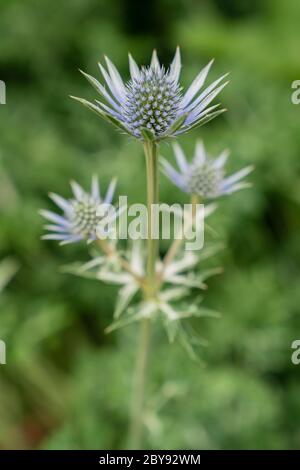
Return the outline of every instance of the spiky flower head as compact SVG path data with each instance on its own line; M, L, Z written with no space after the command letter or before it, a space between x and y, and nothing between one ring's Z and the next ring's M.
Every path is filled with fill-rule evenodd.
M101 225L103 222L103 230L107 229L108 222L114 220L118 215L118 211L114 210L109 214L106 210L112 201L115 189L116 183L115 179L111 181L104 199L101 198L98 180L94 175L92 182L90 192L84 191L80 185L75 182L71 182L71 185L74 197L68 200L51 192L50 197L57 206L63 211L63 215L59 215L51 211L45 210L40 211L41 215L52 223L44 227L52 233L44 235L43 239L59 240L63 244L71 243L83 240L90 242L96 239L98 234L101 230Z
M192 195L197 195L205 199L209 199L216 198L223 195L228 194L248 186L250 184L239 181L253 170L253 166L248 166L228 177L225 177L225 173L224 166L228 158L229 152L225 151L220 154L218 158L214 159L207 155L202 141L198 141L195 148L194 158L189 164L182 149L177 143L172 144L179 171L175 170L165 159L161 160L164 173L172 182L182 190Z
M139 139L161 140L170 137L174 137L196 127L204 124L225 110L215 110L220 105L208 106L228 82L220 84L226 75L219 78L200 93L213 61L208 64L196 77L185 93L179 83L181 64L180 52L178 47L169 69L165 69L159 61L155 50L153 53L151 63L148 67L142 66L140 69L129 53L130 81L124 83L117 69L109 59L105 57L107 70L99 63L100 70L107 85L107 89L95 78L83 72L83 74L101 95L101 101L96 100L94 104L78 97L73 97L105 119L111 122L121 130Z

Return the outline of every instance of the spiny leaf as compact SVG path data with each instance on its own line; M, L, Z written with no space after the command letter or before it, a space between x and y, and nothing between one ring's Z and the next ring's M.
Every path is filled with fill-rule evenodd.
M153 131L147 128L141 128L140 130L141 134L144 139L144 140L153 142L155 138L155 135Z
M171 126L168 130L166 135L164 136L167 137L170 135L170 136L180 129L182 125L185 121L188 115L188 113L185 113L176 120Z

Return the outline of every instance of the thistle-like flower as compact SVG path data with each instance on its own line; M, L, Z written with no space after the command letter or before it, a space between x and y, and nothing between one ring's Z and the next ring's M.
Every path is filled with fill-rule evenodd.
M121 130L139 139L147 139L160 140L177 135L204 124L226 110L217 110L218 105L208 107L211 102L225 86L228 82L220 84L226 75L219 78L201 92L199 92L203 86L213 61L212 61L199 73L185 93L179 83L179 78L181 67L181 61L179 48L177 48L173 61L167 71L159 62L156 51L153 52L151 63L148 67L143 66L139 68L129 53L130 80L125 84L118 71L112 62L106 57L107 70L99 63L100 70L107 85L107 89L93 77L83 72L82 73L101 95L102 101L96 100L92 103L80 98L73 97L105 119L111 122Z
M71 185L74 197L68 200L51 192L49 196L58 207L63 210L63 215L59 215L51 211L41 209L40 213L44 218L53 223L44 227L53 233L42 236L42 239L59 240L61 244L66 244L86 240L89 242L93 241L97 238L97 234L101 232L101 229L106 230L108 225L119 215L117 209L109 212L107 210L112 201L116 184L115 178L111 181L104 199L101 198L98 180L94 175L92 182L90 192L85 192L80 185L75 182L71 182Z
M197 195L205 199L209 199L216 198L223 195L229 194L245 187L249 187L249 183L239 181L253 170L253 166L248 166L228 177L225 177L224 166L230 153L227 151L222 152L216 159L212 159L206 152L202 141L196 142L194 157L191 163L188 162L182 148L176 143L172 144L179 171L177 171L170 165L166 159L162 158L161 160L163 171L170 180L183 191L192 195Z

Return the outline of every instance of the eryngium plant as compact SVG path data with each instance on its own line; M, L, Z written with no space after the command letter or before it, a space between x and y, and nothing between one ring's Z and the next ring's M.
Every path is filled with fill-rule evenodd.
M217 110L218 105L209 105L226 84L222 83L224 75L203 89L212 61L201 71L185 93L179 83L181 66L180 53L178 48L169 69L165 69L160 63L154 50L150 66L139 68L129 54L130 80L125 84L115 66L105 57L107 69L98 64L107 87L88 74L82 73L101 95L101 99L92 103L80 98L75 99L127 134L137 138L143 145L146 162L147 204L147 244L145 248L141 240L132 241L124 252L116 239L107 239L106 227L100 214L103 205L112 203L115 189L115 179L111 183L103 199L95 176L92 180L91 190L87 192L76 183L72 183L73 197L67 200L56 194L49 195L61 211L60 215L44 209L41 213L47 220L46 230L51 231L43 238L57 240L62 244L84 241L97 246L97 254L85 264L68 267L67 271L83 276L91 277L120 286L113 321L107 328L108 332L139 320L140 325L130 423L130 447L137 448L141 447L143 434L144 394L151 326L154 320L161 320L171 341L178 338L194 358L195 353L181 321L192 316L217 315L217 313L204 308L199 302L189 303L184 301L192 288L207 288L205 282L208 277L219 272L220 268L200 271L196 269L199 261L214 254L219 246L206 246L200 251L184 251L184 242L186 234L184 230L171 243L166 255L160 259L158 247L159 240L155 237L157 220L153 217L152 206L159 203L159 144L162 140L176 137L209 121L225 110ZM224 152L216 159L209 158L202 144L199 140L191 163L177 143L173 146L178 168L174 169L165 159L161 158L161 167L166 176L182 190L189 195L192 209L189 214L184 216L188 225L197 227L196 223L202 209L197 203L206 203L225 194L229 194L248 185L240 180L252 170L249 166L226 178L224 168L228 152ZM216 203L205 205L204 214L205 218L216 209ZM117 218L124 209L120 208L113 212L112 218ZM142 294L141 301L136 302L135 297L138 292Z
M179 48L177 48L174 58L168 70L161 65L154 50L150 66L140 68L129 53L130 80L124 83L117 69L109 58L105 57L107 70L99 62L99 67L107 88L95 78L85 72L81 72L94 87L100 95L101 99L92 103L81 98L73 97L105 119L111 122L117 127L128 134L142 140L150 138L155 141L177 136L202 125L226 110L218 109L219 105L209 106L212 101L228 83L223 81L227 74L220 77L203 90L202 90L213 61L200 71L188 89L184 93L179 81L181 66L181 61Z
M248 182L240 181L253 170L253 166L248 166L226 178L224 169L229 153L226 149L215 159L211 158L206 152L204 145L202 141L197 141L193 158L189 164L184 152L178 143L174 143L173 148L179 171L175 170L166 159L162 158L162 162L163 170L167 177L179 188L188 194L198 196L202 198L213 199L225 195L230 194L240 189L249 187Z

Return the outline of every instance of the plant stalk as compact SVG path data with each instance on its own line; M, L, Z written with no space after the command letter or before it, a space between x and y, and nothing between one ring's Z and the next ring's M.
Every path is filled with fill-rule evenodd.
M158 277L158 280L159 286L161 282L162 283L165 270L174 259L177 253L185 239L184 231L182 231L181 236L180 238L174 239L174 240L169 249L163 261L163 266L161 271ZM197 208L197 204L201 203L200 202L200 199L198 195L193 195L191 196L191 200L190 202L192 206L191 217L191 222L190 220L191 225L193 224L196 216Z
M98 246L100 247L103 252L108 258L111 257L116 257L118 260L120 264L123 269L131 274L139 284L144 285L144 281L143 277L142 277L132 269L131 265L121 256L118 253L105 239L102 239L98 238L97 241Z
M147 185L147 204L148 222L147 226L148 234L147 240L148 244L147 249L146 284L145 295L145 299L148 300L155 297L157 288L155 267L158 251L158 239L155 238L156 230L156 221L153 215L152 207L159 202L158 169L158 162L157 143L147 140L144 144L144 149L146 161ZM134 384L130 430L130 447L133 449L140 449L142 444L143 434L143 419L145 396L145 389L147 373L151 327L150 318L145 318L141 320L140 327L134 380Z

